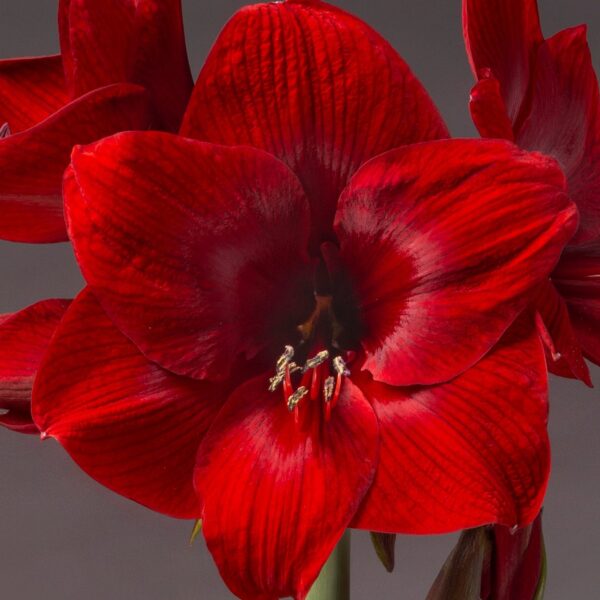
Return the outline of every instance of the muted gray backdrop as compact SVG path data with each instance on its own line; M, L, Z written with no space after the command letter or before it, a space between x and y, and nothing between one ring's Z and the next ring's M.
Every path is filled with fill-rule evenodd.
M79 471L57 444L1 430L0 435L0 600L217 600L233 598L222 583L202 541L190 548L187 543L192 524L163 517L109 492ZM548 600L600 599L600 393L573 382L552 381L551 430L553 449L553 471L546 504L545 523L549 562ZM472 82L461 39L460 0L339 0L336 4L359 15L387 37L414 69L437 103L455 136L475 136L467 111L468 92ZM352 591L354 600L422 600L454 541L456 536L419 537L407 536L398 538L396 571L389 576L375 559L367 535L359 531L353 536ZM81 278L68 245L32 246L0 242L0 313L13 311L45 297L70 297L80 289ZM0 57L35 55L58 51L54 0L0 0ZM183 0L189 53L195 75L224 21L244 2L229 0ZM540 0L544 32L549 35L566 26L587 22L597 71L600 65L600 0ZM600 368L592 371L600 386Z

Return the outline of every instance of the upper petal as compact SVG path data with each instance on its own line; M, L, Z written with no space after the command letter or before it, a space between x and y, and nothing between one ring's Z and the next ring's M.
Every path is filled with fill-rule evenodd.
M474 74L479 79L481 69L490 69L493 76L499 81L502 96L510 121L517 126L521 110L526 110L526 103L532 75L532 63L538 46L543 40L540 26L536 0L463 0L463 31L468 55Z
M51 299L42 301L13 314L0 315L0 424L14 430L32 434L38 431L32 420L31 413L31 398L33 382L39 366L57 326L69 304L68 300Z
M200 442L226 397L227 388L176 376L149 362L106 316L89 290L85 290L74 302L62 321L41 368L34 388L33 411L35 421L43 435L56 438L72 457L90 476L114 491L156 510L176 517L191 518L200 516L201 506L192 484L196 452Z
M332 412L330 421L323 422L312 404L299 407L305 422L299 426L280 395L267 392L267 377L258 377L241 386L233 393L200 447L195 482L204 503L203 530L210 550L226 583L237 596L246 600L273 600L291 595L298 600L303 600L325 561L348 525L372 480L378 452L378 430L375 415L358 388L346 379L339 400Z
M192 89L192 79L186 52L180 0L94 0L61 0L59 7L59 21L62 53L64 57L66 77L72 94L77 96L96 88L119 82L130 82L140 84L147 88L151 94L161 127L173 131L177 130Z
M68 104L37 125L25 131L0 139L0 209L2 216L0 223L0 238L20 242L55 242L67 239L61 194L62 177L74 145L78 143L88 143L120 130L147 128L150 124L146 93L142 88L128 84L118 84L93 91Z
M311 279L307 273L308 205L299 182L284 164L264 152L252 148L216 146L167 134L152 132L119 134L88 147L75 149L65 180L65 202L70 234L81 269L107 312L150 358L178 373L197 377L225 378L240 355L251 358L273 343L277 354L288 340L279 338L295 328L312 300Z
M341 257L357 295L362 328L362 344L367 353L366 367L377 380L396 385L424 384L445 381L471 366L489 350L529 301L528 292L548 276L577 223L577 211L564 192L564 177L554 160L523 152L507 142L474 140L449 140L421 144L389 152L371 161L358 172L342 196L335 225L341 247Z
M429 97L404 62L384 39L358 19L321 1L289 0L245 7L232 18L219 37L197 81L181 130L187 136L223 144L247 144L267 150L288 164L300 179L310 200L317 243L329 235L338 196L355 170L365 161L384 151L405 144L448 136L447 129Z
M353 379L372 404L379 420L381 436L380 460L374 482L353 525L365 529L404 533L438 533L493 523L511 526L530 523L539 512L546 488L549 472L549 442L547 434L547 378L543 349L532 320L528 318L517 323L487 357L451 382L429 387L398 388L375 382L366 372Z
M44 57L0 60L0 125L7 123L12 134L29 128L40 122L64 105L68 100L61 56L56 55Z
M524 148L541 151L552 156L558 160L567 176L570 194L580 212L580 226L574 241L580 243L600 237L600 93L586 37L586 26L581 26L562 31L546 41L539 49L535 66L535 78L530 112L517 136L517 143Z

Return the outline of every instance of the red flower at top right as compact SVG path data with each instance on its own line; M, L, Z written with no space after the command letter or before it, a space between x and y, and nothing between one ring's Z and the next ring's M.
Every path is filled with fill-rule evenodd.
M547 285L541 287L536 298L540 330L548 349L549 370L557 374L576 377L591 385L588 369L583 356L600 365L600 94L587 43L585 25L563 30L547 40L542 36L536 0L463 0L463 30L469 59L477 80L470 97L470 108L473 120L482 137L508 138L524 149L540 151L557 159L567 176L570 194L580 213L579 229L565 250Z

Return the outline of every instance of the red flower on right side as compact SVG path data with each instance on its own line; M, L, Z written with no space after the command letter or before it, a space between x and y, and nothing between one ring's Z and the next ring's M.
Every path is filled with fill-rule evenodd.
M580 228L565 249L559 262L546 285L540 287L536 300L539 327L547 347L549 370L556 374L575 377L591 385L590 375L584 357L600 366L600 94L587 43L585 25L566 29L546 40L542 35L536 0L463 0L463 30L471 65L478 80L471 93L470 107L473 120L482 136L510 139L524 149L540 151L557 159L567 176L569 192L580 213Z

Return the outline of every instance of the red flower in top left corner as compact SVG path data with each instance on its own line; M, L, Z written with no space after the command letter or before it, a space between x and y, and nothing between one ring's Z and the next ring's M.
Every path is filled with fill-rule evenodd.
M393 532L436 533L493 522L509 525L530 523L540 510L549 471L546 373L543 350L531 319L519 320L534 288L547 277L577 224L577 211L566 196L564 176L553 161L501 141L433 140L447 133L435 108L401 59L373 30L344 12L314 0L291 0L243 8L224 29L200 76L182 126L183 137L157 132L122 133L74 151L65 179L65 203L69 234L88 287L68 308L44 360L34 388L33 415L43 435L56 438L90 475L115 491L162 512L179 517L201 517L208 546L229 588L243 599L304 598L332 548L348 526Z
M180 0L60 0L59 11L60 55L0 60L0 212L0 239L22 242L51 242L67 240L61 197L62 175L69 161L70 152L75 144L88 143L119 131L154 128L172 131L177 130L192 88L192 82L185 46Z

